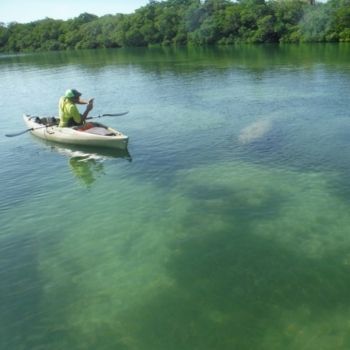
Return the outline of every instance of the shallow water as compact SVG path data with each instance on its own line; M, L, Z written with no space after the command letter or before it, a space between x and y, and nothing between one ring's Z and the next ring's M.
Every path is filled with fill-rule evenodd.
M0 183L1 189L0 214L0 350L117 349L145 350L280 349L350 349L350 252L350 188L348 179L350 170L348 93L350 89L350 45L325 45L271 46L267 45L212 49L163 49L105 50L0 57L0 105L2 125ZM21 117L23 113L55 115L59 96L69 87L80 89L84 98L95 97L94 115L130 110L127 116L103 119L106 123L130 136L128 152L103 151L65 147L40 141L28 134L7 139L3 134L25 130Z

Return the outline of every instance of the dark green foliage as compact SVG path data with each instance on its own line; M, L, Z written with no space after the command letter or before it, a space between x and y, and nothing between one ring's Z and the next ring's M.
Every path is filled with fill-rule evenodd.
M311 42L350 41L350 0L330 0L325 3L317 3L311 6L312 2L304 0L240 0L236 2L228 0L177 0L157 1L151 0L147 5L140 8L132 14L126 15L119 14L100 17L88 13L84 13L73 19L65 21L48 18L25 24L16 23L0 24L0 51L5 52L14 51L57 50L103 48L110 48L128 46L165 45L202 45L243 43Z

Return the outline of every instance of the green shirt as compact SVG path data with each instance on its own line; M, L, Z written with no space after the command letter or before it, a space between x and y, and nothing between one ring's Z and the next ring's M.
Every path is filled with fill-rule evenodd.
M67 98L63 97L61 97L59 103L59 116L60 120L59 127L65 127L69 126L69 121L72 119L75 123L80 124L82 123L82 119L77 107L76 106L72 101Z

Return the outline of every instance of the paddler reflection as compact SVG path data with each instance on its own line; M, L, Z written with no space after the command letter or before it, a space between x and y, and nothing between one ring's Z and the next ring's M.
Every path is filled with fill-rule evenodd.
M96 179L100 175L104 174L104 166L102 162L96 161L97 160L92 158L86 157L81 157L73 157L69 159L69 164L73 174L84 184L89 187Z

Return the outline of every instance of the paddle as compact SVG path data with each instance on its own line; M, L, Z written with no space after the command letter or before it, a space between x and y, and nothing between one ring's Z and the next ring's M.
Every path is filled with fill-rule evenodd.
M50 125L47 125L43 126L34 128L30 128L20 132L16 133L9 134L5 134L6 137L11 137L18 136L31 131L44 128L49 127L50 127Z
M104 114L92 117L88 117L85 119L94 119L104 117L108 117L121 116L125 115L129 113L127 110L126 112L111 114Z
M46 126L42 126L34 128L29 128L23 131L16 133L9 134L5 134L6 137L13 137L21 135L31 131L48 127L53 126L55 125L44 125ZM85 118L88 119L94 119L104 117L108 117L121 116L125 115L129 113L127 110L126 112L111 114L104 114L97 116Z

